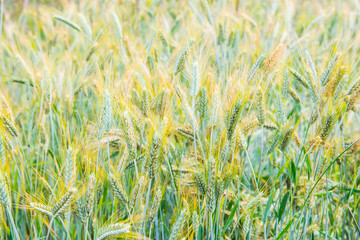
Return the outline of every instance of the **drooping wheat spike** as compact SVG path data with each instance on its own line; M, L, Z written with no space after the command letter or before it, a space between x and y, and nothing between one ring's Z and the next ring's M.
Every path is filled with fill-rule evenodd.
M34 209L51 217L52 217L52 209L51 207L41 203L32 202L31 201L30 206Z
M189 48L188 43L183 49L180 54L175 61L174 65L173 74L175 76L183 70L188 53Z
M148 91L144 90L142 92L142 98L140 108L142 112L145 117L149 117L148 116L150 109L150 97Z
M100 228L97 234L97 236L96 240L102 240L107 238L108 237L120 237L125 236L129 233L130 233L131 226L130 224L122 223L117 223L113 224Z
M200 223L199 217L196 211L193 211L192 218L192 224L194 232L195 238L196 240L197 232L199 231Z
M142 190L144 186L145 178L144 176L141 176L137 182L131 194L131 197L129 203L129 207L133 209L135 208L136 204L137 203L139 198L141 198Z
M259 88L256 93L256 116L261 126L262 125L265 123L265 106L264 102L263 93L261 89Z
M360 99L360 87L358 90L351 95L347 104L347 106L346 111L355 110L355 106Z
M221 162L226 162L230 156L231 151L232 152L233 143L232 139L231 141L228 140L223 148L221 152L221 157L220 155Z
M232 180L232 176L233 176L232 172L227 172L220 180L218 186L219 184L219 192L218 197L220 197L229 186Z
M180 213L180 214L176 221L171 230L171 233L169 237L169 240L175 240L180 239L181 231L188 214L188 210L187 209L183 209Z
M8 102L4 96L5 95L0 95L0 98L2 109L5 115L9 118L12 123L14 120L12 113L9 106Z
M227 132L227 136L228 140L231 140L233 136L234 132L236 128L236 126L239 120L241 112L241 106L240 102L236 102L233 108L232 107L231 115L229 116Z
M1 132L0 133L0 154L2 166L5 166L6 164L6 156L5 149L5 145L3 141L3 138Z
M330 79L332 73L342 53L340 52L339 52L335 54L335 55L330 61L328 65L320 79L321 85L324 86L327 84Z
M207 186L206 197L206 205L207 209L211 214L215 209L216 202L215 189L215 181L216 177L215 166L215 161L213 158L210 160L209 167L208 182Z
M344 83L348 82L349 76L349 74L345 74L343 77L342 81L337 85L334 92L333 97L336 103L339 99L339 98L343 96Z
M260 55L254 64L249 71L246 77L246 81L247 79L248 81L252 79L256 73L263 63L265 58L264 57L263 55Z
M218 34L217 42L220 46L225 40L225 36L224 36L225 34L222 24L219 24L219 27Z
M99 204L100 200L101 200L103 191L103 187L104 187L102 182L99 182L96 190L95 200L95 204Z
M0 172L0 201L5 207L6 208L10 208L11 204L11 196L9 186L7 182L6 176L3 175L5 174Z
M87 186L86 193L86 205L85 203L86 209L87 217L91 217L90 216L93 210L95 198L95 183L96 179L95 178L95 174L93 173L91 174L90 174Z
M216 124L218 120L218 111L219 105L218 92L218 88L215 88L215 90L212 97L210 109L210 126L212 126Z
M72 182L74 173L75 171L75 167L74 160L73 151L71 147L69 147L66 154L66 160L64 170L64 184L67 186Z
M290 82L289 70L286 68L284 72L282 84L282 90L281 88L282 92L280 93L282 93L282 97L286 100L289 94Z
M111 97L109 91L105 90L104 93L104 100L103 104L104 108L103 119L104 130L107 132L109 132L111 128L112 116L112 110Z
M77 190L76 188L72 188L64 194L60 199L60 200L55 203L51 211L54 218L68 211L69 208L72 203L75 194Z
M319 114L316 110L310 117L310 125L313 125L319 118Z
M242 230L243 236L248 236L246 235L250 234L251 217L251 216L248 212L248 214L246 214L242 227ZM250 237L249 239L251 239Z
M3 144L7 150L11 151L15 148L14 147L9 137L8 136L8 135L4 130L1 122L0 127L0 133L3 143Z
M153 222L155 217L157 214L161 201L162 195L162 191L159 189L158 189L155 194L155 196L148 216L149 222Z
M273 51L269 56L264 63L264 67L265 73L268 73L271 69L274 65L275 66L279 57L281 52L283 51L286 46L285 44L279 44Z
M326 97L333 96L334 93L337 87L340 83L342 81L343 77L344 76L346 71L346 67L344 66L340 66L338 71L337 72L336 76L330 80L326 87L326 89L324 95Z
M265 122L263 126L264 128L265 129L273 131L278 130L278 127L274 124L269 122Z
M1 113L0 117L3 122L4 126L9 134L14 137L17 137L18 136L18 132L15 126L6 115L2 114Z
M293 136L296 146L299 147L303 146L303 145L300 139L298 134L297 134L295 131Z
M311 239L311 235L317 230L319 229L319 223L317 222L315 222L311 224L306 228L306 237L307 239ZM341 222L343 221L338 221Z
M97 49L99 44L96 42L90 47L90 48L86 57L86 61L88 62L94 54L96 50Z
M281 97L278 95L276 103L276 109L279 121L280 124L284 124L285 120L286 120L286 116L284 111Z
M157 97L155 99L155 111L157 115L163 116L163 115L165 111L167 100L167 91L163 89L164 90L161 90Z
M286 130L284 132L281 144L280 145L280 150L284 152L290 141L293 133L294 129L290 127L291 128L286 128Z
M311 178L306 184L306 190L305 199L307 199L307 203L306 201L305 206L307 209L311 209L313 207L314 201L313 197L315 190L315 189L311 192L310 192L314 184L314 182Z
M5 229L4 224L2 223L0 223L0 240L6 240L5 231L4 233Z
M112 111L111 98L110 94L108 90L104 90L103 97L104 95L104 99L101 107L100 120L100 125L98 135L98 139L101 139L104 135L105 132L109 132L111 127L112 117Z
M320 145L322 141L320 137L319 136L315 137L316 138L310 140L309 145L307 152L309 154L313 153Z
M194 177L195 185L196 185L198 190L200 193L200 194L204 195L206 191L206 184L204 179L201 173L196 172L195 174L194 172Z
M247 146L247 141L244 135L241 130L241 128L238 128L236 136L236 146L237 146L242 150L246 150L248 145Z
M161 139L155 134L152 141L149 154L148 161L148 171L149 177L150 179L155 177L156 175L159 163L159 159L161 144Z
M166 54L169 55L170 53L170 51L169 44L164 35L163 32L159 31L158 30L158 34L159 38L163 45L166 51Z
M50 74L47 68L46 70L45 68L44 72L43 77L41 81L41 87L45 93L46 100L48 101L49 105L52 105L53 99L53 85Z
M207 89L204 87L202 87L200 91L200 93L198 105L200 118L202 121L207 118L208 114L208 102Z
M261 191L259 192L257 192L255 196L251 198L251 199L247 204L244 209L251 210L258 205L260 201L263 196L263 192Z
M319 100L319 98L317 92L317 85L311 76L310 77L310 81L309 83L310 87L310 91L311 97L314 103L317 104Z
M258 126L259 126L259 121L256 119L247 123L243 126L242 131L245 134L243 135L247 135L249 131L253 129Z
M330 114L327 114L326 118L323 124L321 129L320 138L323 141L321 142L325 142L328 137L329 136L334 124L336 119L334 115L332 113L328 113Z
M126 110L123 115L122 127L125 134L125 138L128 148L129 152L131 156L135 156L136 154L136 141L135 134L132 121L130 116L128 112Z
M290 88L289 91L289 93L296 102L298 103L302 102L300 100L300 98L297 93L296 93L294 89Z
M197 96L198 93L200 89L200 74L199 67L197 62L194 62L191 77L191 82L190 91L190 95L194 97Z
M156 35L157 34L153 33L152 34L148 41L147 40L146 49L146 55L148 56L152 53L150 53L153 46L153 43Z
M128 201L127 196L121 185L119 183L115 177L111 172L108 179L109 179L110 186L114 193L114 194L119 201L124 204L127 205Z
M317 76L317 71L311 56L309 51L307 49L305 52L307 62L311 72L311 74L315 81L317 81L318 75Z
M306 80L304 76L299 73L299 72L294 69L290 67L289 69L291 73L292 73L296 80L298 80L305 88L309 89L309 85L308 80Z
M84 203L79 199L80 200L77 200L74 204L74 214L78 217L82 224L85 224L87 220L87 216L85 215L87 215Z
M352 83L346 92L346 95L351 95L353 93L358 91L359 89L360 91L360 78L357 79L357 80Z

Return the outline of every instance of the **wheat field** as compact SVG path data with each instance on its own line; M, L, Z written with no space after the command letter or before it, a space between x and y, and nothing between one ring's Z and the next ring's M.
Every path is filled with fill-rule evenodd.
M360 1L324 0L199 0L187 1L167 0L1 0L0 68L1 76L0 111L0 239L28 240L33 239L79 239L83 240L124 239L264 240L318 239L360 239L360 95Z

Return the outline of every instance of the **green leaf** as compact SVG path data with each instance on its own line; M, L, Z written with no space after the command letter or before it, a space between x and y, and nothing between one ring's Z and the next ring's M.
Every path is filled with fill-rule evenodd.
M233 207L231 212L225 225L222 230L222 234L220 235L224 235L226 231L229 227L233 221L232 221L238 207L240 201L240 197L238 197L238 199Z
M74 29L80 32L81 32L81 28L76 24L70 20L64 17L57 15L52 16L57 20L64 23Z
M288 200L290 195L289 192L287 192L282 199L279 209L278 214L279 223L284 213L286 206Z
M296 182L296 167L294 162L292 158L290 162L290 166L292 181L295 182Z
M298 217L300 214L300 212L297 212L286 224L285 226L277 236L276 236L275 240L280 240L287 232L290 228L293 223Z

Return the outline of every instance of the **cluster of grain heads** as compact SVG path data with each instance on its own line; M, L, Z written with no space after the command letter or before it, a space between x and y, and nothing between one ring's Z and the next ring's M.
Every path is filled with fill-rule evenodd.
M358 239L360 234L358 230L359 144L352 145L358 138L360 87L357 55L360 44L350 44L360 37L353 17L358 15L355 6L335 0L330 4L315 4L318 8L308 12L309 4L287 3L289 8L281 8L276 1L270 9L256 1L194 1L184 4L179 1L128 1L124 4L95 0L88 4L76 4L72 1L60 1L56 7L65 11L50 18L52 1L28 1L23 11L16 11L18 4L9 4L4 18L1 58L3 96L0 96L0 208L0 238L9 239L21 238L28 239L50 238L55 239L236 239ZM319 13L330 12L333 7L338 12L319 18ZM348 45L343 54L331 51ZM239 21L238 17L241 12L249 13ZM36 15L37 6L44 14ZM265 21L259 21L259 16L267 16ZM335 36L340 31L342 42ZM31 200L24 205L24 196Z

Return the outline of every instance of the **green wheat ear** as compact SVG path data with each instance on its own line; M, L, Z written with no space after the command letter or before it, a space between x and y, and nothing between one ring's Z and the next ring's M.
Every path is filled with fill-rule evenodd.
M199 67L197 62L194 62L191 76L191 80L190 95L194 97L197 95L200 89L200 76Z
M259 88L256 93L256 115L258 120L260 124L260 125L264 125L265 121L265 107L263 93L261 89L262 88Z
M184 226L184 222L185 222L188 215L189 214L187 209L183 209L180 213L180 214L176 221L171 230L171 233L169 237L169 240L175 240L180 238L181 234L181 230Z
M105 239L109 237L119 237L126 236L130 231L131 225L124 223L117 223L109 225L100 228L97 234L96 240L101 240Z

